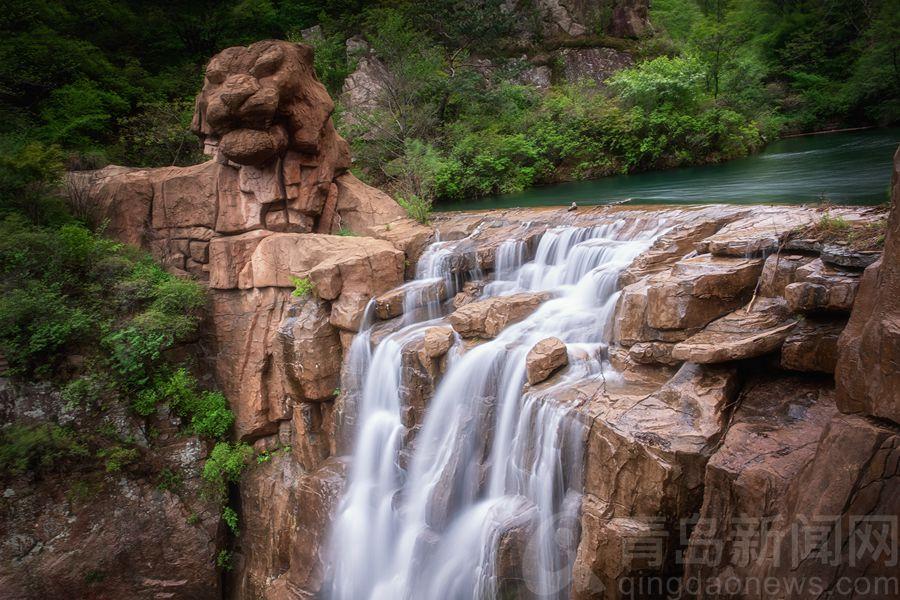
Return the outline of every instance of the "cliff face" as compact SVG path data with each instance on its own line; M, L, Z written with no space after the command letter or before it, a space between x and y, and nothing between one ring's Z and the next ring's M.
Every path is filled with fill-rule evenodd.
M838 406L843 412L860 414L900 422L900 301L900 207L900 149L895 155L892 182L891 211L882 258L867 268L861 282L859 296L850 320L839 341L838 369L836 373Z
M623 380L614 386L593 377L554 392L554 400L572 405L588 427L579 544L573 576L574 598L626 598L621 584L653 576L684 583L753 576L816 576L828 587L844 576L889 574L889 557L868 556L851 564L845 546L834 563L822 564L807 552L791 563L793 547L774 545L811 520L827 518L826 539L849 534L854 517L900 513L896 378L897 370L896 302L900 187L895 177L894 205L883 259L862 272L869 257L793 235L817 222L823 213L807 207L637 210L606 208L439 215L435 220L450 278L420 293L445 300L449 318L403 348L399 387L407 445L412 443L446 365L450 345L466 350L531 314L549 296L542 293L480 298L483 288L503 265L498 249L508 240L521 240L525 259L533 259L539 241L550 228L622 223L635 228L665 220L667 232L623 271L608 354ZM313 75L309 48L281 42L261 42L246 48L231 48L211 59L194 123L213 159L195 167L142 170L110 168L87 178L115 237L148 248L171 269L206 280L211 290L208 360L237 417L235 433L262 454L238 486L241 529L226 590L234 598L290 598L315 596L327 579L327 530L343 485L356 397L339 389L348 349L361 324L366 304L374 297L372 344L401 327L410 288L398 289L435 231L410 221L390 198L348 175L347 147L330 124L331 101ZM567 369L563 342L551 339L528 355L529 390L549 389ZM511 543L504 555L512 586L521 586L522 547ZM831 214L859 224L879 219L870 209L834 209ZM753 547L772 550L748 563L732 550L748 540ZM175 597L213 597L217 588L189 572L183 576L205 592ZM714 562L684 561L712 547L724 550ZM652 556L628 551L648 537L659 551ZM759 526L737 541L734 532L747 523ZM450 279L460 284L458 295L449 298ZM343 228L359 235L332 236ZM736 597L762 597L745 590ZM132 543L149 543L142 533Z

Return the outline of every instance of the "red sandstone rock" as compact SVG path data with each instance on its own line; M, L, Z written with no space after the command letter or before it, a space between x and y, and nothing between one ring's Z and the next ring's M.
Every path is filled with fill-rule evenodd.
M279 451L268 461L249 470L240 483L242 536L235 557L236 566L232 577L234 598L311 598L320 591L324 578L327 531L344 485L345 464L332 458L314 472L307 473L286 453Z
M900 423L900 151L895 155L892 185L892 203L882 259L865 270L849 322L838 343L838 360L835 373L838 407L844 412L868 414Z
M796 328L792 330L786 339L782 347L781 364L784 368L799 371L834 373L837 360L838 339L846 324L846 320L841 318L815 317L806 317L799 322Z
M530 385L535 385L549 378L551 374L568 363L568 357L565 343L554 336L540 341L531 348L526 357L526 372L527 380Z
M796 320L788 315L785 302L781 299L758 299L750 309L749 305L712 322L702 331L675 345L671 353L672 359L707 364L752 358L778 350L796 324Z
M792 310L805 312L828 311L849 312L853 306L860 277L859 272L842 269L825 264L821 259L817 259L798 268L795 273L796 282L787 285L784 289L784 296Z
M641 386L614 386L596 382L575 384L575 396L584 399L580 410L590 422L585 465L585 493L581 519L582 533L574 568L573 599L618 598L618 581L623 577L665 572L673 564L678 535L677 519L689 517L700 507L703 491L703 474L706 462L726 428L729 406L737 394L738 378L733 368L686 365L661 388ZM628 553L628 545L642 532L652 535L660 544L659 564L648 564L648 557Z
M532 313L541 303L547 299L547 294L541 293L520 293L515 295L494 297L464 305L449 316L449 320L454 329L464 338L493 338L503 329L507 326L522 320Z

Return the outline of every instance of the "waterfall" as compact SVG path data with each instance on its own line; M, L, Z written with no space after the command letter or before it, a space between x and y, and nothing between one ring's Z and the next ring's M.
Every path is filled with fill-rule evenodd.
M404 316L404 327L370 350L371 311L366 311L365 328L352 343L344 386L357 397L358 425L346 492L336 515L331 538L330 597L336 600L454 599L499 599L503 582L512 579L530 598L568 598L572 565L577 544L585 428L576 411L555 401L554 390L600 372L608 379L616 377L605 356L619 273L659 235L663 224L655 219L619 219L599 226L550 228L540 239L533 261L525 262L525 246L520 240L507 240L495 250L495 281L485 288L484 296L545 290L553 296L525 320L507 327L495 338L462 352L457 343L411 448L410 464L401 467L405 431L401 423L400 377L402 347L442 321L441 302L415 295L409 306L415 316ZM553 336L567 343L569 366L555 381L536 390L525 389L527 352L540 340ZM460 278L449 271L455 243L435 242L419 261L416 280L407 284L408 292L440 282L448 298L461 286ZM517 551L512 571L500 551Z

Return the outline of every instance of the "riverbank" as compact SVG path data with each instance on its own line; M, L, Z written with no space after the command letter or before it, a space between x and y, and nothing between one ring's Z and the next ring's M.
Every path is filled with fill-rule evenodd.
M857 205L875 205L887 201L892 155L900 141L900 128L893 127L782 139L772 143L758 154L715 165L679 168L532 188L522 192L451 205L438 205L440 211L480 210L498 208L547 206L608 204L627 200L629 204L645 205L656 204L664 205L702 203L749 204L798 204L816 202Z

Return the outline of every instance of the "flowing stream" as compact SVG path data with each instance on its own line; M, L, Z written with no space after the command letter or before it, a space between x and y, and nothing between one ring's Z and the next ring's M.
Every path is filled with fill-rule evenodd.
M406 284L404 326L371 349L374 309L371 303L349 353L342 390L353 399L357 412L355 440L347 487L333 525L330 552L330 597L336 600L490 599L503 597L511 580L518 586L516 597L567 598L578 539L584 426L576 410L554 401L554 389L588 377L617 377L606 358L607 341L616 300L618 274L667 227L661 216L612 220L600 226L549 229L541 238L532 261L526 261L525 245L513 237L496 248L494 280L484 288L483 297L525 292L545 292L548 298L530 317L503 330L497 337L465 350L458 338L448 354L446 369L413 440L402 423L401 354L404 345L422 337L428 327L443 324L445 298L452 298L465 279L482 277L480 273L452 274L450 266L456 242L435 242L419 260L416 279ZM570 364L554 382L530 391L526 386L526 355L536 342L554 336L566 343Z

